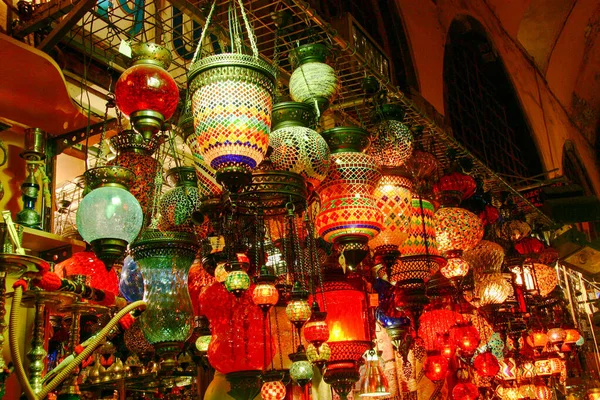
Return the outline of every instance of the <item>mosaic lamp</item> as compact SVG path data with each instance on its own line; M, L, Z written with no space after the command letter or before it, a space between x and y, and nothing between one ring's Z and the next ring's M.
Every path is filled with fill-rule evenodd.
M323 137L310 127L313 123L314 119L313 107L309 104L296 102L281 102L273 106L272 127L269 144L272 149L270 156L274 168L278 170L296 173L303 177L311 190L318 187L325 178L331 163L329 146Z
M247 273L243 268L243 263L238 261L234 261L229 264L231 269L226 278L224 282L225 287L227 291L234 294L238 298L249 288L251 283L250 278Z
M449 365L448 359L440 354L439 352L433 351L429 351L424 366L425 376L432 381L435 382L439 381L445 378L448 371Z
M256 284L253 290L252 295L253 302L266 313L275 305L276 305L279 299L279 293L274 283L276 279L276 276L270 274L266 266L262 266L259 275L256 280Z
M311 381L313 376L313 368L312 364L308 361L305 350L301 345L297 352L289 355L289 357L292 361L289 371L291 379L297 384L302 387L303 387Z
M317 348L329 339L329 329L326 321L327 313L321 311L317 302L313 302L311 318L306 323L303 328L303 332L305 340Z
M270 380L264 382L261 388L261 392L260 392L262 400L283 400L286 396L287 391L285 384L280 380Z
M294 49L290 54L292 64L295 68L290 78L289 86L291 98L297 102L305 102L317 105L320 112L325 111L338 92L340 84L336 71L330 66L326 64L326 60L329 54L329 49L325 45L318 43L313 43L300 46Z
M135 239L140 231L144 219L142 209L136 198L127 190L134 180L134 174L129 170L122 167L112 166L92 168L85 172L84 176L86 184L86 188L90 190L80 203L76 215L76 222L79 232L84 240L91 244L95 254L104 263L107 268L111 268L115 261L122 257L127 245Z
M164 121L169 119L175 112L179 99L179 92L176 82L166 70L171 62L171 54L169 50L154 43L139 43L131 45L133 65L122 74L115 85L115 91L116 103L122 113L129 117L134 128L148 140L162 128Z
M373 158L362 152L369 146L369 134L365 130L355 127L335 127L322 133L331 150L331 166L326 178L318 189L321 200L321 208L316 218L315 226L318 233L327 242L334 243L346 259L346 263L352 268L362 261L369 251L368 242L377 236L383 227L383 216L373 195L375 188L381 177L381 170Z
M375 124L372 143L368 151L382 167L397 167L402 165L411 157L413 150L413 135L411 131L403 122L405 112L403 108L396 104L384 104L378 107L373 117L373 121Z

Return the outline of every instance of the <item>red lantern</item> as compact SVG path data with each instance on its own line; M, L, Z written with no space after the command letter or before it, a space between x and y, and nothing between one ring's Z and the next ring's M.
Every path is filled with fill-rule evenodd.
M449 332L450 329L456 324L464 321L462 315L454 311L443 309L436 310L431 310L423 313L419 320L419 325L418 336L423 339L426 350L437 350L439 345L438 336ZM455 343L454 342L451 337L451 343Z
M574 329L566 329L565 332L566 332L566 336L564 342L564 343L569 345L575 343L580 339L581 335L578 330Z
M500 367L499 363L497 359L493 354L487 352L478 355L474 361L474 366L477 371L481 376L488 377L493 377L500 371Z
M534 331L530 333L530 334L527 338L527 344L536 349L539 350L543 349L545 347L549 340L548 335L544 332L540 330L536 331Z
M448 359L440 354L435 352L429 354L424 364L425 376L429 379L434 382L444 379L448 370L449 364Z
M148 139L162 128L162 124L174 114L179 100L179 91L175 81L166 70L171 61L171 54L167 49L152 43L140 43L132 47L134 65L125 71L118 80L115 86L115 92L116 102L121 112L130 118L134 127Z
M553 394L551 389L543 383L539 383L535 385L535 390L536 400L548 400L552 399Z
M206 271L203 267L200 259L196 259L190 268L188 276L188 290L192 303L195 315L197 316L201 315L200 312L199 297L203 288L208 286L214 282L215 278Z
M480 340L480 336L478 330L473 326L471 322L461 322L453 326L450 330L450 335L453 341L461 350L467 354L473 354L477 348L479 344Z
M119 293L119 280L114 269L108 272L103 262L99 260L94 252L81 252L75 254L70 258L60 263L55 266L55 273L62 279L75 275L84 275L89 277L89 285L94 288L106 291L116 295Z
M441 177L433 190L440 192L455 192L460 199L463 200L469 198L475 193L477 186L473 177L460 172L452 172Z
M553 328L549 330L548 329L547 335L550 343L559 345L563 343L566 338L567 334L564 329L563 329L559 327L557 328Z
M312 344L317 348L329 339L329 329L326 321L327 313L319 311L318 303L314 303L311 318L306 323L303 328L303 332L305 340Z
M208 351L208 358L211 365L220 372L226 374L231 372L253 370L260 370L266 367L265 362L270 363L274 350L274 343L270 334L264 331L264 316L260 308L253 303L252 297L253 287L246 291L238 298L228 292L224 285L215 282L203 290L200 296L200 313L209 319L213 336ZM264 344L266 334L266 349Z
M477 388L473 383L467 382L461 382L454 387L452 391L452 398L455 400L476 400L479 396L479 392Z
M499 216L499 212L497 208L493 206L489 205L486 205L484 210L483 211L479 213L479 217L482 222L484 226L493 224L494 223L498 220Z
M522 239L514 245L515 250L522 255L529 255L538 254L544 250L545 246L543 242L536 238L532 237L527 237Z

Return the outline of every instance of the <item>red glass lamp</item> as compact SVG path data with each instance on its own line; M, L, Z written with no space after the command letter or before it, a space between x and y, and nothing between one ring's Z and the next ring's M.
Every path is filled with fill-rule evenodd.
M466 354L473 354L479 345L480 340L480 336L478 331L471 322L460 322L453 326L450 330L450 335L455 344Z
M175 112L179 99L179 91L175 81L166 70L171 62L171 54L168 49L153 43L132 44L132 54L133 66L126 70L120 77L115 86L116 103L122 113L129 117L134 128L143 135L146 140L150 139L152 135L161 130L165 120L169 119Z
M309 319L311 316L312 311L308 301L308 292L301 286L299 282L295 282L292 292L290 301L288 303L285 311L289 321L297 328L299 334L302 327Z
M452 400L475 400L479 398L479 391L477 387L473 383L469 382L460 382L453 388L452 393Z
M282 381L278 380L273 381L268 381L264 382L261 388L261 392L260 392L262 400L283 400L286 396L287 391L285 386Z
M424 365L425 375L427 378L434 382L439 381L445 378L448 371L449 363L447 358L442 355L438 352L429 352Z
M500 366L498 361L496 357L492 354L488 352L479 354L475 358L473 364L480 376L489 377L494 377L500 370Z
M434 191L440 193L443 199L448 196L454 197L458 201L466 199L470 197L475 193L477 186L474 178L469 175L456 171L445 174L441 177L434 188Z
M276 277L270 274L266 266L262 266L260 272L260 274L258 278L254 289L252 295L253 302L258 306L266 313L275 305L276 305L279 299L279 293L274 284Z
M560 346L565 340L567 338L567 334L565 330L562 328L558 327L556 328L552 328L548 330L547 335L549 342L556 345Z
M360 280L355 281L347 279L339 268L335 273L326 276L322 293L317 292L316 299L322 307L323 299L327 305L327 316L326 320L330 328L330 335L328 344L331 350L331 356L327 363L327 368L324 378L325 382L329 383L341 397L345 398L359 377L358 364L366 350L371 348L370 336L367 326L367 306L365 292L360 286Z
M351 268L359 264L369 251L368 242L377 236L383 228L383 214L377 206L376 200L373 195L375 188L381 177L381 170L375 161L373 157L361 152L369 146L369 134L364 129L353 127L338 127L327 130L322 133L331 150L331 166L327 176L318 189L321 200L321 209L316 218L315 226L318 233L327 242L334 243L343 254L347 263Z
M571 328L565 330L566 334L565 338L564 343L570 345L574 344L581 338L581 334L580 333L577 329Z
M479 217L467 210L457 207L445 207L438 210L435 215L435 232L439 250L450 254L449 258L460 257L464 251L470 250L476 246L482 238L484 233L483 226Z
M329 329L326 321L327 313L321 311L317 302L314 302L312 308L312 313L311 317L304 326L303 331L305 340L312 344L317 348L329 339Z
M445 336L457 323L463 323L464 320L461 314L457 312L445 309L433 309L422 314L419 320L419 326L418 335L424 342L426 349L430 351L439 350L442 341L446 341ZM451 335L448 342L453 344L455 343L454 339Z
M540 330L533 330L527 338L527 343L532 347L537 350L542 350L546 346L549 341L549 337L544 331Z

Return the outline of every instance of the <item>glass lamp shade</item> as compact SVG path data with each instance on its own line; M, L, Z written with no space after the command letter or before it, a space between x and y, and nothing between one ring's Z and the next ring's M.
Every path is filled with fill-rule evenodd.
M469 264L473 270L474 276L478 277L484 274L500 273L504 258L505 253L503 248L499 244L486 240L482 240L471 249L464 252L462 256Z
M390 245L397 246L402 245L409 235L409 227L412 214L412 183L410 179L393 170L384 169L382 177L373 194L378 206L384 215L383 228L379 235L370 241L370 247L374 249L380 246Z
M551 400L553 396L553 391L546 385L542 383L537 383L535 386L535 395L536 400Z
M488 352L479 354L474 358L473 364L475 368L480 376L489 377L494 377L499 372L500 368L499 362L494 355Z
M324 319L315 319L311 318L304 326L303 329L303 333L305 340L314 345L318 347L329 339L329 329L327 323ZM313 315L314 318L314 312Z
M369 144L368 133L360 128L348 127L336 127L322 133L332 151L330 170L318 190L321 200L321 209L316 218L315 226L319 235L331 243L344 243L365 244L370 240L377 236L383 227L383 214L377 206L373 193L378 182L381 178L381 170L372 157L362 152ZM344 250L344 254L348 259L348 255Z
M223 183L233 192L237 192L251 180L250 172L264 159L269 144L275 80L274 68L259 58L241 54L229 53L221 53L199 59L190 69L189 78L189 86L192 97L192 107L196 131L190 139L195 141L195 152L199 153L208 166L217 171L216 175L218 183Z
M312 312L311 308L307 300L303 299L293 299L288 302L285 312L290 322L294 324L302 324L309 320Z
M269 308L277 304L279 297L279 293L276 287L272 283L268 282L260 282L255 285L252 295L252 298L255 304L262 308Z
M433 354L428 355L424 365L425 375L427 378L434 382L439 381L445 378L448 370L449 364L448 359L440 354L433 353Z
M291 379L300 386L304 386L312 380L313 374L313 366L309 361L305 359L301 359L292 362L289 371Z
M553 328L548 330L547 335L550 343L559 345L563 343L567 336L567 334L563 328L557 327L559 328Z
M479 398L479 391L477 387L473 383L469 382L459 382L452 390L452 400L475 400Z
M260 394L262 400L283 400L285 397L287 392L286 387L281 381L268 381L263 383Z
M206 353L208 350L210 343L212 340L212 335L202 335L204 336L199 336L196 340L195 344L196 348L199 352Z
M453 341L456 345L459 348L466 354L473 354L478 347L480 342L480 335L478 330L469 322L462 322L457 324L450 329L450 336Z
M511 220L505 222L501 225L497 234L501 237L508 241L517 242L522 239L528 236L531 232L531 226L527 222L519 220Z
M482 277L482 278L475 281L475 298L478 299L478 305L481 307L496 304L501 304L510 296L515 292L511 284L500 274L490 274Z
M505 357L505 358L499 361L500 369L498 376L501 380L508 381L512 381L516 380L517 376L517 366L514 358L509 357Z
M131 256L127 256L124 260L119 282L119 290L121 294L127 301L131 302L143 299L144 291L144 281L140 267Z
M522 381L526 381L531 380L535 378L536 374L535 364L531 361L524 361L519 365L518 370L518 377Z
M329 360L331 356L331 349L328 344L325 342L318 347L317 347L311 343L306 347L306 353L308 360L312 363L317 366L321 366L325 364Z
M127 189L134 180L133 172L122 167L112 166L105 166L87 170L84 175L86 182L86 189L91 189L80 202L76 216L77 227L83 239L92 245L93 250L100 260L104 262L107 268L111 267L115 261L121 257L127 244L136 238L143 224L143 214L140 204Z
M325 140L315 131L309 128L300 126L287 126L272 131L270 137L270 145L273 150L270 156L272 162L275 169L296 173L304 177L306 181L313 189L319 186L325 178L330 166L330 151Z
M413 148L413 135L411 131L402 121L404 115L404 111L400 106L393 104L385 104L380 107L375 119L377 121L374 130L374 135L369 152L373 156L380 165L388 167L397 167L402 165L409 159L412 154Z
M115 95L117 105L122 113L129 116L136 112L143 111L152 111L160 113L165 120L169 119L175 112L179 99L179 91L175 81L168 72L158 65L146 64L139 64L131 67L122 73L115 86Z
M289 86L290 94L293 100L297 102L303 102L316 103L321 112L325 110L337 94L340 86L339 79L335 70L325 62L329 52L326 46L316 43L300 46L291 52L291 61L296 67L290 78Z
M217 197L221 195L223 191L222 187L216 180L216 171L205 163L205 161L199 153L193 151L194 161L194 165L198 182L198 189L201 197ZM194 150L196 146L190 145L189 147Z
M445 207L438 210L435 214L435 234L439 250L443 252L460 250L465 251L472 249L482 239L484 231L483 226L479 217L471 212L459 207Z
M158 207L160 214L159 228L164 231L179 231L194 232L194 226L193 217L199 210L201 203L197 182L195 168L182 166L170 169L166 174L166 178L174 187L168 190L161 196Z
M535 277L535 284L539 290L539 295L543 297L547 297L556 287L558 284L558 280L555 269L544 264L534 263L533 266ZM526 285L529 282L525 281Z
M445 309L435 309L424 312L419 319L419 325L418 336L423 339L426 350L431 351L438 350L440 343L439 338L450 331L453 326L458 323L463 322L463 318L461 314L457 312Z
M466 276L469 270L469 264L465 260L460 257L456 257L452 258L448 258L447 262L445 266L441 267L440 271L442 275L448 279L459 278Z
M468 175L455 171L442 176L434 188L435 191L441 194L443 200L444 193L454 193L461 200L469 198L475 193L477 186L474 178Z
M78 229L83 239L89 243L101 238L116 238L130 243L136 238L142 226L143 216L141 206L135 197L125 189L117 187L100 187L87 194L80 203L76 217Z
M193 307L188 291L188 272L198 249L193 236L187 233L173 232L162 233L157 231L147 230L131 247L132 255L141 268L144 279L144 299L148 304L146 309L140 318L142 328L146 337L150 343L174 342L182 344L190 336L193 322Z
M422 198L412 198L411 205L412 214L410 218L409 229L409 235L400 248L400 251L403 257L427 255L440 256L436 235L434 214L435 210L432 203Z
M152 155L161 143L157 136L153 136L150 140L145 140L141 134L132 130L125 130L110 139L110 146L117 155L115 159L106 164L111 165L118 165L131 170L134 174L135 178L132 184L129 188L130 193L138 200L142 209L144 216L144 226L148 226L151 221L152 207L154 203L155 189L155 180L159 165L158 161Z
M525 237L515 244L514 247L517 252L522 255L533 255L541 253L545 247L544 243L538 239L533 237Z
M250 278L246 272L242 270L232 270L227 276L224 283L225 286L228 291L239 297L240 294L245 291L250 287Z

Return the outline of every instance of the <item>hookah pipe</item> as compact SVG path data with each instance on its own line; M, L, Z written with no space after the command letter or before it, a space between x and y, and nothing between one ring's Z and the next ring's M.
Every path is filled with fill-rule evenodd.
M145 301L137 301L123 307L107 324L102 330L84 342L75 347L75 351L64 359L57 367L48 373L43 382L49 381L39 393L35 393L30 384L23 366L18 337L18 322L21 302L23 293L27 286L26 274L13 284L14 292L13 303L10 315L9 330L9 339L11 356L14 364L17 377L26 396L30 400L42 400L65 379L69 376L76 367L90 356L93 352L106 339L118 323L124 330L132 326L134 320L130 312L137 309L143 309L147 306ZM89 300L105 305L123 304L114 294L84 285L77 284L69 280L62 279L49 270L49 264L45 263L41 265L41 271L33 277L32 283L45 290L62 290L76 293Z

